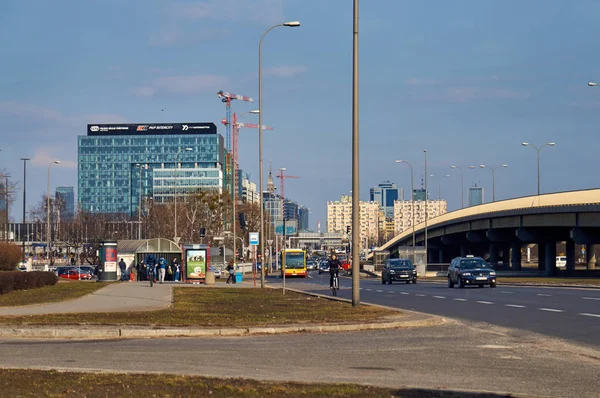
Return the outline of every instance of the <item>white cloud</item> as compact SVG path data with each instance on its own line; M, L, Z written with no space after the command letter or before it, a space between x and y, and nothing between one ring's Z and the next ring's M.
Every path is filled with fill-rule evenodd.
M275 23L284 21L283 11L284 5L284 0L205 0L207 1L187 2L179 2L172 4L169 8L170 13L174 18L195 20L204 19L210 19L226 21L238 21L240 20L264 23Z
M51 164L56 160L60 160L60 164L55 164L51 167L59 167L64 168L73 169L77 168L77 164L76 160L68 159L74 155L72 154L67 154L63 148L57 147L51 147L45 146L41 148L36 148L35 153L31 160L32 164L36 166L42 166L47 167Z
M306 72L308 68L304 65L282 65L266 69L265 74L277 77L286 78L294 77L298 75L302 74Z
M138 96L147 97L162 93L173 94L193 94L210 91L218 91L218 89L227 83L229 79L226 76L207 74L205 75L179 76L163 77L157 79L145 86L135 88L132 93Z
M94 114L72 115L65 115L53 109L35 104L10 101L0 102L0 114L6 114L15 117L24 119L48 122L52 122L63 125L77 125L86 124L93 120L98 121L102 120L105 123L121 123L128 120L122 116L115 114Z

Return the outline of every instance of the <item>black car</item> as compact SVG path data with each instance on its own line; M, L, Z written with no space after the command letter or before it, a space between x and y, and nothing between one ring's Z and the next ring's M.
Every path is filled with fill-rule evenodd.
M492 288L496 287L496 272L485 260L480 257L468 256L466 257L458 257L453 259L448 269L448 287L452 289L456 283L461 288L462 288L468 285L476 285L480 287L489 284Z
M326 260L322 261L321 261L320 265L319 263L318 273L321 274L329 271L329 268L328 261Z
M382 271L382 285L387 283L392 284L394 281L417 284L417 272L410 260L406 259L388 259Z

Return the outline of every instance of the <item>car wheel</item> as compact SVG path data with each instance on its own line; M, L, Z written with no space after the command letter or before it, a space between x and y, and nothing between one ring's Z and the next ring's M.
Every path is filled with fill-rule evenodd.
M383 277L381 281L383 283L381 284L386 284L385 278L384 280Z
M448 288L452 288L454 287L454 283L452 281L450 276L448 276Z
M493 288L497 287L496 286L496 284L497 283L494 282L490 283L490 287Z
M412 283L415 284L417 283L417 279L415 279L417 278L413 279Z
M388 282L391 286L393 284L393 280L390 278L392 277L388 278Z

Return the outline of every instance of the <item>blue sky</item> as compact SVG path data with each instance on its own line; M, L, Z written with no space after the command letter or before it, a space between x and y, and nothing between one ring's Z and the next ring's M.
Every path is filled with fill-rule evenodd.
M223 134L224 105L216 98L218 89L258 98L258 42L265 29L286 20L300 20L301 28L279 28L268 33L263 46L263 122L277 130L264 133L265 186L269 160L301 179L286 180L286 196L310 208L313 229L319 219L325 229L327 200L336 200L351 189L351 110L352 0L218 0L190 1L142 0L36 1L4 0L0 5L0 167L20 183L11 214L21 220L23 157L28 157L27 201L35 206L46 190L48 163L59 158L63 164L52 167L52 192L57 185L76 185L77 135L85 134L86 123L214 121ZM393 163L396 158L413 162L416 182L423 176L423 148L428 150L430 174L453 174L441 183L442 198L447 198L450 210L460 207L460 174L452 173L451 164L465 167L465 188L477 183L485 188L486 199L491 199L491 173L487 170L468 170L468 165L510 165L496 172L497 200L536 193L536 150L520 146L523 140L539 145L552 140L558 145L542 150L542 192L548 192L598 187L597 165L600 154L596 139L600 118L600 88L589 88L586 82L600 78L598 42L600 2L591 0L469 1L362 1L360 11L360 111L361 199L368 199L369 188L384 180L396 182L408 192L411 183L408 167ZM255 130L241 129L239 162L258 184L258 138ZM256 105L236 102L232 108L239 113L253 109ZM433 197L437 196L437 183L430 186ZM257 123L252 115L243 120Z

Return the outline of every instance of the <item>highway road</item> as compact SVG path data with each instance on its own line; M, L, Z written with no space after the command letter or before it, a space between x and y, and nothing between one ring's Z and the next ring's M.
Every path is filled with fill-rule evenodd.
M508 286L499 285L495 288L486 287L449 288L445 283L420 281L416 284L395 283L383 285L380 279L361 279L361 301L428 313L447 317L487 323L504 327L521 329L586 344L596 348L600 347L600 289L585 289L575 288ZM320 274L312 271L307 279L286 278L286 286L312 292L330 295L329 284L329 274ZM339 297L351 299L351 278L341 276ZM280 285L282 279L275 277L269 277L270 285Z

